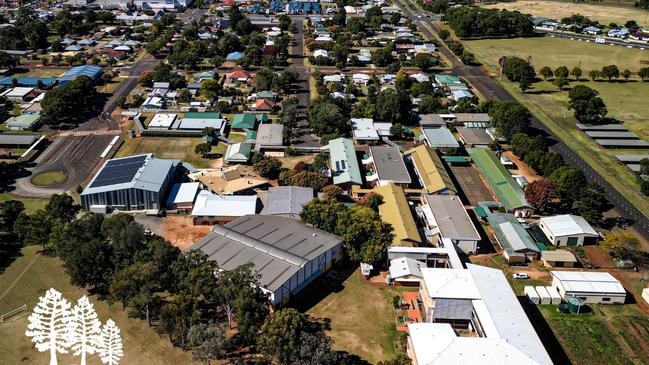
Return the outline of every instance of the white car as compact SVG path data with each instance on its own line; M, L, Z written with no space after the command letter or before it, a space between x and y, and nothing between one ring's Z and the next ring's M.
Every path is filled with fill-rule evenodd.
M529 279L529 275L525 273L522 273L518 272L520 273L515 273L511 276L515 279Z

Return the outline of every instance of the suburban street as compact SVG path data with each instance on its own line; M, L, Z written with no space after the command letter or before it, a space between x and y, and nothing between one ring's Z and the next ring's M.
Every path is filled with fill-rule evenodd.
M555 136L539 119L533 116L532 121L532 126L547 133L557 143L550 148L562 155L566 163L581 169L590 181L596 183L604 189L607 198L623 216L634 221L638 227L637 232L643 235L645 240L649 239L649 219L614 188L594 169L569 147ZM445 45L441 45L440 51L446 59L450 60L452 68L450 72L467 80L481 94L488 99L501 100L515 100L497 81L491 78L486 71L479 66L464 65ZM418 26L421 33L429 39L435 39L433 32L440 31L435 24L425 17L421 18L406 6L406 0L399 0L394 3Z

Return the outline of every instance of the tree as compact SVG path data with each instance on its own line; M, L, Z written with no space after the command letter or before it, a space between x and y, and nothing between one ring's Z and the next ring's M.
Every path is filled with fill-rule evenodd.
M211 145L208 143L200 143L195 146L195 150L194 151L195 153L200 155L204 158L206 156L210 153L211 153Z
M565 66L561 66L556 69L555 69L554 73L555 77L562 77L567 78L569 74L569 71L567 67Z
M562 76L558 76L553 80L553 84L559 88L559 90L563 90L563 88L569 84L568 80L566 77Z
M525 106L514 101L504 101L500 102L496 102L490 109L488 113L492 120L492 123L498 134L507 139L510 139L515 133L523 133L528 129L531 122L531 115Z
M425 114L434 113L442 109L442 104L439 98L435 97L431 95L427 95L422 98L418 108L420 114Z
M343 195L343 190L339 187L336 185L327 185L322 189L323 191L323 198L329 200L336 200L341 196Z
M191 92L187 89L183 89L177 94L176 98L178 101L183 103L187 103L191 102L192 98L192 96Z
M549 178L557 183L556 190L565 205L571 206L573 202L577 200L582 192L583 188L587 185L587 181L582 171L573 167L565 166L558 169L551 174Z
M101 331L101 323L98 319L93 305L84 294L78 301L71 311L72 320L69 323L69 338L71 342L71 349L76 357L81 355L80 365L86 365L86 359L88 354L93 354L99 350L99 338Z
M272 158L266 158L254 164L253 167L256 173L263 177L270 179L277 179L282 167L282 163L278 159L270 157Z
M626 232L622 232L620 233L610 233L605 236L605 239L600 242L600 246L605 249L614 250L618 250L624 248L635 248L639 245L639 241L633 234Z
M370 208L356 205L350 209L340 212L337 220L336 233L342 237L349 257L352 261L358 261L368 263L375 263L379 262L385 258L387 247L393 240L392 227L388 224L383 223L378 213Z
M582 74L582 69L579 67L576 66L570 71L570 75L574 76L576 81L579 81Z
M641 79L643 82L649 80L649 67L643 67L638 71L638 75Z
M270 302L267 294L261 290L258 280L258 275L253 275L250 271L246 273L247 280L242 281L239 286L243 289L238 291L234 303L236 309L235 316L238 331L237 335L240 342L247 345L256 345L261 327L269 315Z
M370 193L364 195L360 200L356 202L357 205L367 207L373 210L378 212L378 209L380 205L384 203L382 195L379 194L374 192L370 192Z
M221 92L221 85L219 81L212 79L208 79L202 81L200 85L200 92L210 100L216 100Z
M307 119L317 135L323 135L332 133L341 134L345 134L348 129L346 119L339 106L323 98L319 98L311 102L307 111Z
M541 212L545 213L550 211L556 197L555 188L556 190L556 184L553 180L541 179L532 182L525 187L525 197L527 201Z
M101 232L104 237L107 238L112 245L113 253L113 259L116 269L120 269L132 263L137 252L144 248L144 230L142 226L135 221L132 215L121 213L111 215L109 218L104 219L101 225Z
M411 117L412 104L410 95L404 90L398 92L392 89L387 89L382 91L377 95L377 99L375 107L375 119L393 123L410 124L412 118Z
M300 214L300 219L304 222L322 230L332 233L336 232L338 217L340 213L346 210L345 205L333 200L323 200L313 199L304 206Z
M146 319L148 324L151 325L151 305L154 301L155 292L159 289L158 272L152 263L148 262L136 262L115 273L109 289L111 299L121 301L124 307L133 307L136 311L131 313L139 317L143 314Z
M601 221L603 212L608 209L608 203L601 188L597 185L591 183L581 188L579 195L572 204L572 210L577 214L582 216L587 221L592 224L596 224Z
M98 352L102 363L110 365L114 365L118 364L120 359L123 355L123 347L120 334L120 330L112 319L108 319L105 325L102 326L100 337L100 346Z
M600 72L601 76L607 78L610 82L612 78L617 78L620 76L620 72L617 66L615 65L607 65L609 66L604 66Z
M204 360L210 365L212 360L218 359L224 355L226 351L227 344L222 327L215 323L203 324L196 324L189 329L187 338L189 345L192 349L192 358L195 360Z
M503 65L503 72L510 81L515 82L531 82L535 76L535 72L534 68L529 61L520 58L515 56L505 58Z
M283 186L294 186L309 187L316 191L322 190L329 182L329 177L318 172L302 171L297 172L293 170L287 170L280 173L279 180L279 184Z
M66 223L72 221L76 216L80 208L71 196L66 194L53 194L50 198L44 209L47 215L53 219L58 219Z
M61 293L52 288L46 292L45 296L39 297L39 301L33 311L28 318L29 323L25 335L31 338L36 348L40 352L50 351L50 365L57 365L57 352L62 353L67 353L67 348L69 345L68 324L72 318L70 310L71 305L67 300L63 298Z
M595 81L602 76L601 71L597 70L592 70L589 72L589 76L593 82L594 81Z
M546 80L549 78L553 77L554 74L549 66L545 66L540 70L540 74L544 77L544 80Z
M640 162L640 175L645 175L649 176L649 158L642 158Z
M168 334L173 345L177 345L184 349L187 347L187 338L190 328L199 321L198 304L194 298L185 294L181 294L174 297L172 301L163 305L160 311L160 317L158 329L161 333Z
M596 122L605 117L608 111L602 99L598 96L598 92L584 85L577 85L569 91L569 101L568 105L569 109L574 110L574 115L577 120L581 122Z
M44 210L40 209L31 216L23 212L18 216L14 224L14 232L18 237L21 242L25 245L34 245L39 244L43 246L43 251L47 251L51 226L48 215L46 214Z
M5 232L13 232L14 224L18 217L24 210L24 205L21 201L15 200L8 200L10 201L0 202L0 231Z
M289 28L292 22L291 18L287 15L285 14L281 14L278 18L280 30L281 28L283 31L287 31Z
M621 76L626 80L624 81L628 81L628 79L632 76L632 72L628 69L626 69L621 72Z
M438 34L441 39L444 40L448 39L450 35L450 32L448 30L444 29L443 29L439 31Z
M260 352L268 356L275 358L282 364L289 364L291 360L299 356L301 334L310 331L310 324L308 318L303 314L292 308L285 308L276 312L268 318L261 328L261 335L259 339L258 347Z

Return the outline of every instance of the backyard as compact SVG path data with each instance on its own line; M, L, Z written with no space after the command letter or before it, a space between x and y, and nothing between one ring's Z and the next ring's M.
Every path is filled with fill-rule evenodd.
M556 336L570 359L575 364L643 364L649 357L649 319L634 305L591 305L591 313L573 314L561 314L556 311L556 306L548 305L537 306L538 308Z
M295 305L298 309L307 310L308 314L316 318L329 320L331 328L327 333L334 341L334 348L354 354L371 363L375 363L393 358L397 353L397 345L400 339L405 334L396 331L396 312L391 305L392 297L399 294L404 288L389 288L382 285L370 284L362 279L358 270L352 272L348 271L342 272L335 270L328 272L325 278L318 280L305 289L300 297L305 299L306 303L297 298ZM417 290L416 287L408 290Z
M66 299L73 302L86 293L81 289L71 285L62 265L58 259L37 253L41 246L30 246L22 250L22 256L17 258L0 276L0 313L5 313L24 304L29 309L10 318L0 325L0 356L2 363L11 364L27 363L46 364L50 353L37 352L33 347L28 337L24 336L28 321L29 312L47 289L54 288L62 293ZM145 321L130 319L127 313L117 304L111 306L93 296L90 298L94 305L100 320L104 322L111 317L120 328L124 349L124 356L121 361L125 364L191 364L190 355L172 347L168 339L157 334L152 327L148 327ZM59 355L59 364L70 364L75 359L69 355ZM89 359L89 363L99 363L99 359L92 355Z
M34 198L26 198L18 197L5 193L0 193L0 202L3 202L11 200L17 200L21 201L24 205L26 213L31 214L35 212L39 209L44 208L48 201L48 199Z

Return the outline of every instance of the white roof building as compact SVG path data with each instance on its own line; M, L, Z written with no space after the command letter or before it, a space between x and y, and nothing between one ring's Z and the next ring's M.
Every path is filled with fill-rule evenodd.
M371 79L370 75L363 73L356 73L352 75L353 82L356 84L363 84L363 85L367 84L370 80Z
M344 79L344 75L340 74L335 74L333 75L327 75L323 77L323 82L326 83L332 82L333 83L342 83Z
M400 257L390 261L389 272L392 279L398 282L419 282L422 277L421 267L426 267L426 263L407 257Z
M352 118L351 120L353 135L355 140L360 141L376 141L380 140L378 132L374 127L373 123L373 119L369 118Z
M257 205L257 195L250 196L238 195L219 195L203 190L197 196L191 215L193 217L218 217L240 217L249 214L255 214Z
M552 364L552 361L502 271L473 264L467 264L467 269L450 269L422 268L423 280L420 290L426 322L435 322L439 319L443 322L448 319L476 322L470 327L475 329L477 337L456 337L448 323L422 323L414 327L416 333L410 332L409 353L420 364ZM446 330L439 326L449 326ZM447 346L439 344L444 342Z
M170 129L177 118L177 114L165 113L158 113L153 116L152 121L148 124L148 128L153 129Z
M624 303L626 298L626 291L620 282L608 272L562 271L550 271L551 276L553 277L552 286L565 299L569 297L578 297L582 299L587 303Z
M553 245L562 246L580 246L589 241L596 241L600 236L583 217L570 214L540 218L539 227Z
M458 337L450 324L442 323L414 323L408 325L409 340L408 345L409 354L417 364L433 365L462 364L490 364L513 365L530 365L538 363L510 344L503 338L484 338Z
M329 56L328 51L323 49L318 49L313 52L313 56L317 58L317 57L321 57L328 58Z

